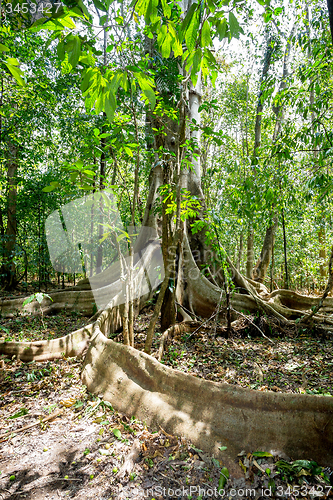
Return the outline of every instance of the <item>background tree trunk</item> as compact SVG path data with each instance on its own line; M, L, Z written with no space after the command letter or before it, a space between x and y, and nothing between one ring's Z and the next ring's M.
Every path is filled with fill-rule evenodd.
M10 142L8 150L9 154L7 174L7 225L5 234L4 251L4 263L2 267L1 273L3 276L4 289L8 290L12 290L16 285L15 277L16 271L14 260L14 254L17 236L17 219L16 215L17 211L17 180L18 158L18 147Z

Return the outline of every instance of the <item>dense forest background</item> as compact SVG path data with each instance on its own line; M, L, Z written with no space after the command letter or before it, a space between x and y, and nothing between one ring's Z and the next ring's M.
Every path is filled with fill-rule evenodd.
M4 290L25 289L32 283L36 290L49 290L52 283L61 284L62 277L54 270L49 258L44 229L46 218L59 207L98 188L112 187L125 229L134 221L141 224L148 192L149 174L156 159L153 137L162 132L153 127L149 115L157 94L154 118L173 115L179 108L179 74L170 30L156 53L148 48L153 36L139 19L126 20L126 4L105 6L94 3L83 13L79 9L72 21L63 22L31 28L32 19L13 4L12 15L7 3L2 7L8 11L1 28L2 45L1 98L1 192L0 204L1 280ZM206 40L202 28L200 41L202 82L200 140L195 154L200 156L203 190L206 202L206 215L216 228L221 244L237 268L249 277L258 277L269 289L288 288L308 293L321 292L327 280L329 247L332 241L331 161L332 153L331 108L332 93L331 56L332 44L326 3L317 2L238 2L221 8L230 16L211 23L215 41L208 32ZM108 72L120 77L115 83L117 103L105 104L111 109L102 111L103 103L89 93L89 75L94 72L102 77ZM97 255L86 257L86 276L95 271ZM195 207L195 197L183 202L184 218L191 218L191 204ZM170 19L175 27L180 12L170 4ZM64 286L83 278L82 274L64 276ZM219 6L210 5L212 19ZM259 266L261 254L265 262Z

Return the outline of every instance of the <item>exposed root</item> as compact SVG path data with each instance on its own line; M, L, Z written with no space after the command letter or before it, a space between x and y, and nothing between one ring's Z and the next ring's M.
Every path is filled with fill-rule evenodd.
M91 324L65 336L58 339L32 342L0 342L0 354L5 354L10 357L14 355L19 359L25 362L32 361L42 361L58 359L64 357L73 357L82 355L89 345L90 339L93 329L93 325Z
M173 325L170 327L162 334L157 358L160 362L162 359L165 347L168 341L168 340L172 339L175 335L179 335L186 332L190 332L191 330L191 326L193 322L189 323L188 322L184 322L177 324Z
M125 458L124 462L121 467L117 476L118 478L122 478L123 477L127 474L129 475L132 471L136 461L138 460L140 454L141 448L139 439L135 439L132 446L130 451L126 457Z

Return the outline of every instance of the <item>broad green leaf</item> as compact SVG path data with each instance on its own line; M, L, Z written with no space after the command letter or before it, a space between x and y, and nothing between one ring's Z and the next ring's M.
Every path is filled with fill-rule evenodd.
M204 47L211 45L212 42L210 32L210 25L207 19L205 21L202 27L201 36L201 46Z
M168 4L167 0L161 0L163 12L166 17L169 18L170 18L171 14L172 8L171 9L172 6ZM173 5L173 2L172 3Z
M124 147L124 151L131 157L133 157L133 152L129 147L125 146Z
M191 20L193 15L196 10L198 6L198 4L197 3L193 3L187 13L183 22L182 23L179 33L179 38L181 42L182 42L184 35Z
M243 33L243 31L239 24L237 19L233 13L234 12L229 12L229 23L231 35L231 37L238 38L240 33Z
M221 451L225 451L227 448L227 446L220 446L219 449Z
M27 85L26 84L21 75L23 75L23 72L18 68L8 63L5 63L8 69L19 85L23 86Z
M121 433L119 429L113 429L113 433L116 438L120 439L121 437Z
M220 42L226 36L227 28L227 23L225 18L220 19L216 25L216 29L219 37Z
M9 58L7 59L7 63L8 63L14 66L19 66L19 63L17 59L15 58Z
M122 71L117 71L113 76L109 82L107 86L109 91L110 91L114 94L116 94L117 91L123 77L123 75Z
M75 166L79 169L83 169L82 168L84 164L82 160L78 160L75 162Z
M42 189L43 192L50 192L55 190L57 188L54 186L49 185L51 186L47 186Z
M99 0L93 0L93 2L95 6L98 10L100 10L104 12L107 12L107 9L105 5Z
M151 105L151 106L153 110L156 104L156 96L154 91L149 81L145 75L138 73L134 75L138 78L137 79L140 87L144 95L149 101Z
M195 46L198 34L199 24L199 18L200 14L199 11L196 11L193 16L186 31L185 35L185 39L187 47L190 53L195 47Z
M212 0L207 0L207 4L209 9L211 13L214 13L216 9L216 8Z
M0 50L1 52L8 51L9 51L9 48L6 46L0 43Z
M218 485L218 491L223 490L224 487L229 477L229 472L227 468L225 467L223 467L221 471L221 472Z
M57 50L57 54L59 58L61 61L64 60L65 56L65 49L64 42L62 41L58 43Z
M45 23L45 18L37 20L30 29L30 31L35 32L46 29L47 30L58 31L62 31L64 27L66 27L70 29L75 29L76 27L75 23L72 20L68 14L65 17L57 19L50 20L46 22Z
M127 91L129 86L128 83L128 77L127 72L124 72L122 78L122 83L121 81L122 86L125 91L126 93Z
M79 60L81 53L81 44L80 39L78 36L74 36L72 47L68 54L68 62L71 64L72 68L75 68ZM65 49L66 51L66 47L65 45Z
M164 39L163 43L161 47L161 54L163 58L169 58L171 50L171 44L172 38L170 34L168 33L167 33Z
M115 95L111 92L108 92L105 99L104 109L108 119L110 123L113 121L115 111L117 104Z
M34 293L33 295L32 295L25 299L22 305L23 307L28 304L34 301L35 297Z
M148 8L149 0L138 0L136 3L134 0L133 5L135 5L135 9L138 14L141 15L145 14Z
M92 70L93 69L89 68L84 76L80 87L82 92L85 92L92 84L93 83L91 79L92 74Z
M258 452L253 452L252 454L253 456L261 458L262 457L272 457L273 455L271 453L267 452L262 452L256 451Z
M178 39L179 38L174 38L174 40L172 44L172 48L174 57L176 58L183 55L183 52L182 45Z
M101 112L104 107L105 97L104 89L105 88L101 87L101 91L96 101L95 106L95 113L98 114Z
M198 48L195 52L193 59L193 70L191 70L195 73L198 73L199 69L200 69L200 65L202 56L202 52L200 48Z

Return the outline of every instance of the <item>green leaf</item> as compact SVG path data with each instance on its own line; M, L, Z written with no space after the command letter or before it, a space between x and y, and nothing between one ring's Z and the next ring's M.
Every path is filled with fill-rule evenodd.
M207 4L209 9L211 13L214 13L216 9L216 8L212 0L207 0Z
M63 61L65 57L65 46L63 41L62 41L58 43L57 50L57 54L60 60Z
M201 46L204 47L211 45L212 43L210 32L210 25L207 19L202 26L201 37Z
M170 34L171 33L167 33L162 44L161 49L161 54L163 58L169 58L171 50L171 46L172 38Z
M199 71L200 67L201 60L202 56L202 53L200 48L198 48L195 53L193 59L193 73L197 73Z
M0 50L1 52L8 51L9 51L9 48L6 46L0 43Z
M144 95L149 101L151 105L151 106L153 110L156 104L156 96L151 84L145 75L138 73L134 74L137 78L140 87Z
M42 189L43 192L50 192L56 189L56 187L51 185L49 186L47 186Z
M216 24L216 28L219 38L220 42L226 36L227 28L227 23L225 18L223 18Z
M96 8L104 12L107 12L107 9L105 5L99 0L93 0L93 2Z
M18 418L22 416L27 415L29 412L30 411L26 408L24 407L22 408L17 412L13 415L7 418L9 419L13 419Z
M113 433L116 438L119 439L121 438L121 433L119 429L113 429Z
M240 33L243 33L243 31L239 24L237 19L233 13L234 12L229 12L229 23L231 35L231 37L238 38Z
M19 63L17 59L15 58L9 58L7 59L7 63L8 63L14 66L19 66Z
M22 87L26 85L26 84L21 75L23 75L23 72L18 68L8 63L5 63L8 69L19 85L23 86Z
M182 41L185 33L190 22L195 11L198 7L198 5L197 3L193 3L187 13L183 22L182 23L179 33L179 37L180 41Z
M72 68L75 68L79 60L81 53L81 42L79 37L77 36L76 35L72 41L73 42L70 50L68 53L68 62L71 64ZM66 51L66 47L65 45L65 49Z
M221 471L221 472L218 485L218 491L223 490L224 487L229 477L229 472L227 468L225 467L223 467Z
M190 22L185 34L185 40L188 49L190 53L195 47L198 34L199 24L200 12L197 10L194 14Z
M161 0L163 12L166 17L169 18L170 18L172 9L171 8L171 4L170 6L167 2L167 0Z
M93 83L91 79L92 73L92 72L91 68L89 68L83 78L80 88L82 92L85 92L92 84Z
M110 91L106 94L105 100L104 107L105 112L110 123L113 121L115 110L117 106L116 98L114 94Z
M34 294L25 299L22 305L23 307L28 304L32 302L33 302L34 298L35 300L35 296Z
M274 456L270 453L268 452L264 452L256 451L258 452L253 452L252 454L253 456L261 458L262 457L270 457Z
M78 160L74 163L75 165L78 169L82 169L84 165L83 161L79 159L80 160Z
M227 446L220 446L219 449L221 451L225 451L227 448Z

